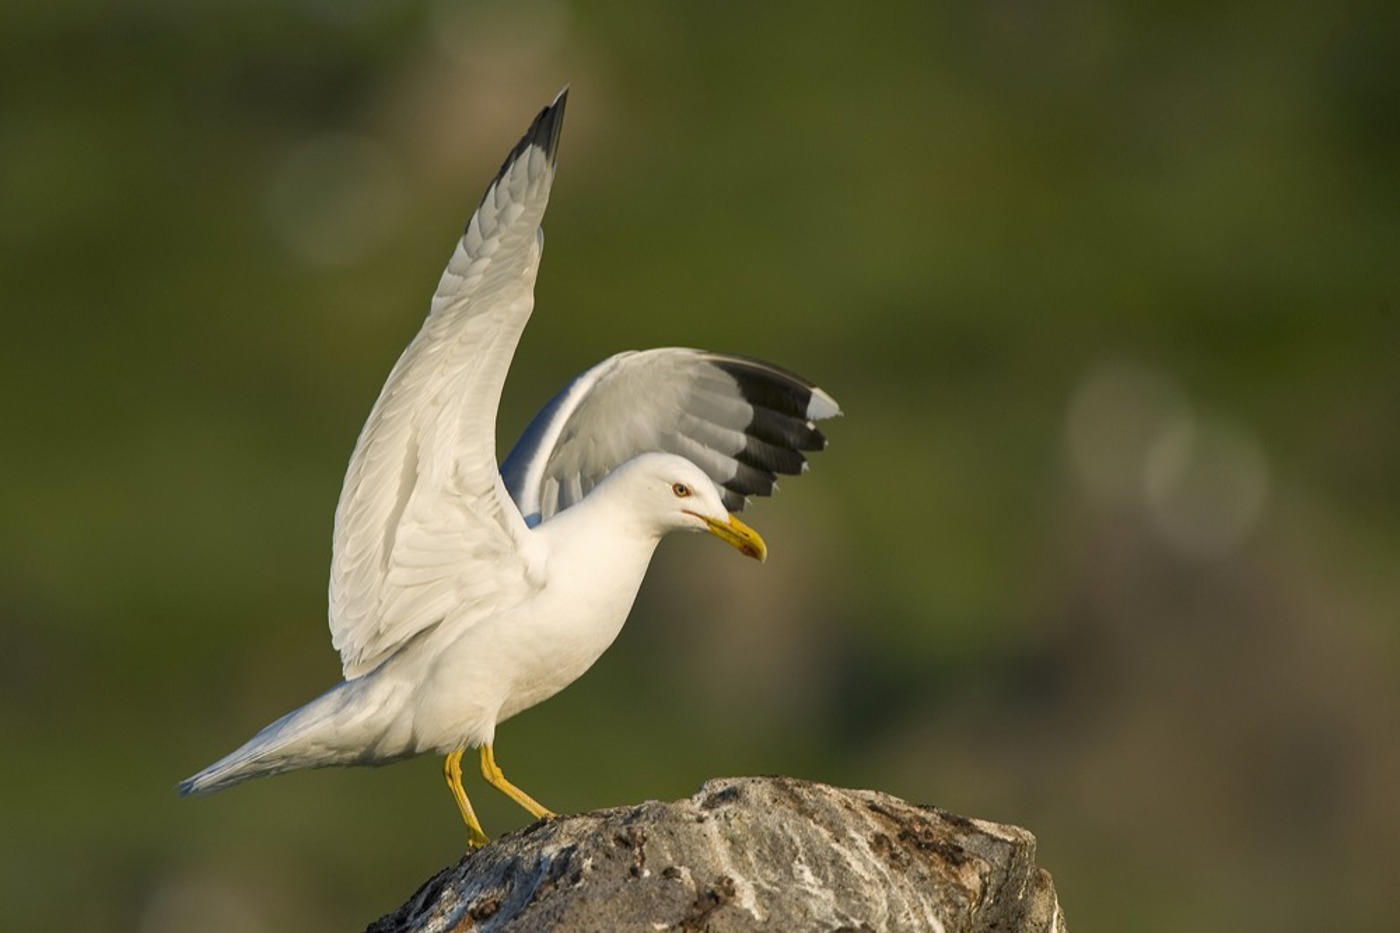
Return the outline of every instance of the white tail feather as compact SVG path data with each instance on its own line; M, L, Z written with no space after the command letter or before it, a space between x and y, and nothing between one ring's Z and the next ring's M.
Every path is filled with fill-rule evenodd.
M316 699L265 727L241 747L178 785L179 796L206 795L252 779L300 769L383 762L392 759L377 755L383 735L383 723L375 722L383 704L366 701L370 686L363 678L341 683Z

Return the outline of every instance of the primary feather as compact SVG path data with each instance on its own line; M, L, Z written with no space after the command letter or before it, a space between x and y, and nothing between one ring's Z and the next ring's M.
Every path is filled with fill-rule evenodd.
M489 614L506 601L525 597L533 584L518 551L526 527L502 487L495 456L495 414L510 362L533 305L533 289L541 253L540 225L552 183L566 94L542 112L500 169L463 234L441 278L423 326L394 367L354 447L336 514L329 596L330 629L347 679L363 674L450 611L458 610L458 625Z
M502 466L507 489L531 526L582 499L612 468L643 451L660 450L688 457L724 489L725 504L733 511L741 511L749 496L771 494L778 474L798 474L806 468L804 453L824 448L825 438L812 422L839 415L839 407L828 394L795 374L759 360L686 348L666 348L617 353L573 380L535 417Z

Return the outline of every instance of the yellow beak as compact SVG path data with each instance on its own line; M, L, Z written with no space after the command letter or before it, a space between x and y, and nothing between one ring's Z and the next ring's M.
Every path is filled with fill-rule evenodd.
M724 521L698 515L706 524L709 532L737 549L742 553L761 562L765 561L767 553L767 546L759 534L732 514Z

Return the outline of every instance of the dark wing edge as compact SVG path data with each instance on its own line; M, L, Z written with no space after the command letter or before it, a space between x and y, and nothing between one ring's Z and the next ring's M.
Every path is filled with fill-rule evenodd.
M492 197L498 184L517 162L532 148L540 148L552 169L557 166L557 156L567 101L570 88L567 84L556 96L553 101L538 113L524 134L504 160L482 197L478 210Z
M745 447L732 455L740 466L733 477L717 480L724 492L725 507L735 512L742 511L750 497L771 495L777 487L779 475L798 475L809 469L806 454L824 450L828 441L815 422L841 416L841 409L833 397L800 375L765 361L739 355L707 352L702 355L706 361L735 380L741 397L752 407L752 419L743 430L746 438Z

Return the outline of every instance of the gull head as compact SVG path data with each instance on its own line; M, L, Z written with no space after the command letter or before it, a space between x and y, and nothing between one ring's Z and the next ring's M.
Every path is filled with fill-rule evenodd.
M719 489L704 471L684 457L665 453L647 453L634 458L610 475L608 485L620 486L638 517L650 526L658 537L677 530L708 532L734 547L742 553L761 562L766 559L767 546L758 533L730 513L724 506Z

